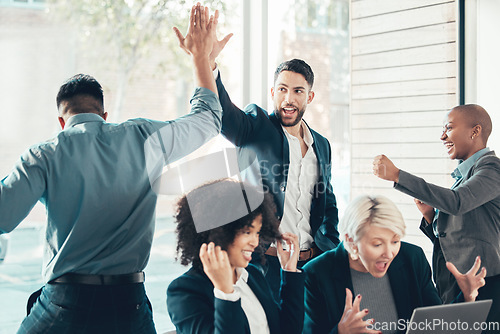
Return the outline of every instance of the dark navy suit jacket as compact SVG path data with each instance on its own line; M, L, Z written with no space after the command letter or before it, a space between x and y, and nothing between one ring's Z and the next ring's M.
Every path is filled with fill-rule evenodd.
M308 263L302 268L306 272L305 295L305 317L304 334L315 333L337 333L337 326L342 316L345 307L346 287L352 291L354 295L358 294L353 289L349 266L348 253L341 243L336 249L326 252ZM414 245L402 242L400 250L388 269L388 275L398 314L399 319L409 320L414 309L418 307L442 304L431 278L431 269L421 248ZM463 300L462 294L461 299L457 296L457 300Z
M178 333L187 334L215 333L224 334L251 334L248 321L241 306L241 300L234 302L221 300L214 297L213 291L214 287L208 277L202 272L192 268L187 272L174 280L169 286L167 292L167 306L170 317ZM249 274L247 283L260 302L266 314L271 334L285 334L302 333L302 328L304 316L304 273L282 272L282 288L280 305L274 300L267 282L259 269L251 264L246 269Z
M285 194L287 186L287 179L289 163L289 145L278 118L274 113L270 115L263 109L254 104L248 105L243 111L232 103L222 83L219 75L216 81L221 105L223 110L222 127L222 134L239 149L239 157L240 170L244 169L247 164L251 164L255 156L258 160L264 189L273 194L277 208L277 217L281 219L283 212ZM317 246L323 251L335 248L339 242L337 227L338 223L338 213L336 201L331 184L331 150L328 140L315 131L309 128L314 140L313 148L317 158L319 168L318 173L319 177L315 186L310 213L310 219L311 233Z

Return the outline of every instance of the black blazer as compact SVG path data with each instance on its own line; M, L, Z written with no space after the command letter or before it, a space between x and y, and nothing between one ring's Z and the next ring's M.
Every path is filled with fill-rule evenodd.
M213 291L214 287L208 277L202 272L192 268L184 274L173 281L167 289L167 308L172 322L176 327L177 333L188 334L214 333L225 334L243 334L250 333L248 321L241 306L241 300L234 302L221 300L214 297ZM251 264L245 269L249 272L248 284L260 302L266 314L271 334L277 334L302 333L304 314L304 273L299 273L282 271L281 300L279 304L274 300L267 282L258 268Z
M241 171L257 157L264 188L273 194L277 208L277 215L280 220L283 212L285 193L287 186L287 177L290 160L288 141L284 133L280 122L274 113L270 115L263 109L254 104L248 105L243 111L232 103L222 83L219 75L216 80L219 97L223 111L222 124L222 134L239 149L238 157ZM311 233L317 246L323 251L335 248L339 242L337 227L338 223L338 213L336 201L331 184L331 149L328 140L315 131L309 128L314 140L313 148L318 160L318 180L315 186L311 207L310 221Z
M336 249L326 252L308 263L302 268L306 272L305 293L305 317L304 334L315 333L337 333L337 326L342 316L345 305L345 289L348 288L356 295L353 289L349 266L348 253L341 243ZM402 242L400 250L387 271L399 318L409 320L413 311L417 307L441 304L437 291L431 280L431 269L421 248L414 245Z

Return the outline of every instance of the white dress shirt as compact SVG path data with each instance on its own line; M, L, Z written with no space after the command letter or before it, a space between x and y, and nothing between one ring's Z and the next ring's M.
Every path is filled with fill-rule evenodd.
M307 146L307 151L303 158L302 155L300 140L294 136L288 133L284 127L282 127L289 144L289 150L290 162L285 193L284 208L283 215L280 226L280 232L290 232L299 236L300 250L306 250L310 248L314 240L311 234L310 217L310 210L314 191L314 187L318 179L318 163L316 155L312 147L314 140L310 131L304 121L301 121L301 126L304 141Z

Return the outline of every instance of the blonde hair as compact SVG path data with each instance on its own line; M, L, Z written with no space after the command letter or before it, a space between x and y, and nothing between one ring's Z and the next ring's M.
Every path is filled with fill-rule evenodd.
M352 239L355 245L363 236L367 226L374 226L382 228L386 228L392 231L401 237L404 237L406 226L402 214L394 203L384 196L375 196L363 195L356 198L348 205L342 218L339 223L338 228L341 240L344 242L344 246L350 254L352 251L350 243L346 238L346 234Z

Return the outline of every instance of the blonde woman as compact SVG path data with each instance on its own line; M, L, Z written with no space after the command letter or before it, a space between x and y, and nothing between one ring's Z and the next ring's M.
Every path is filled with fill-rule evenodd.
M406 228L402 215L393 202L382 196L361 196L352 201L348 207L339 225L339 230L342 242L336 249L326 252L306 265L305 302L305 314L304 333L367 333L371 334L380 333L381 324L392 324L392 329L383 333L395 333L411 316L413 310L417 307L441 304L441 300L431 279L431 269L421 248L401 241ZM449 262L448 267L459 283L462 292L456 297L455 301L474 301L477 295L477 291L484 283L486 272L484 268L476 275L480 267L479 256L468 274L462 274Z

